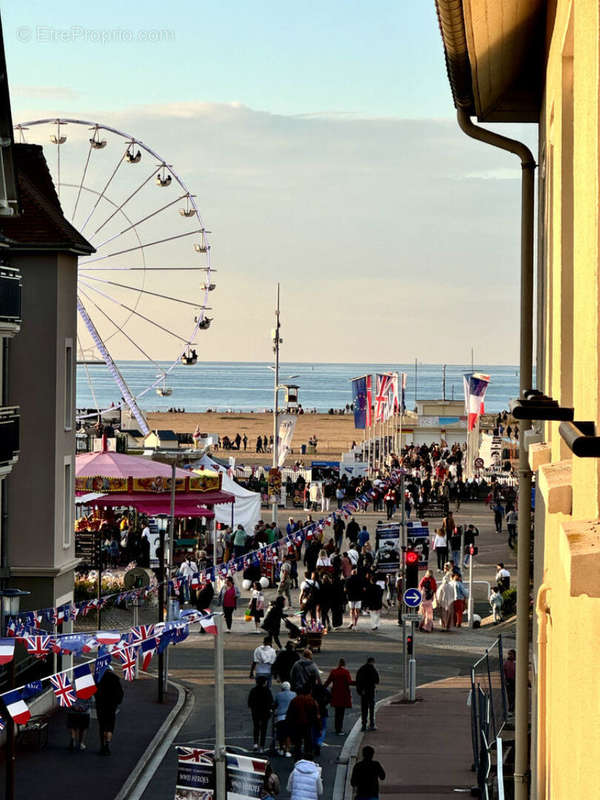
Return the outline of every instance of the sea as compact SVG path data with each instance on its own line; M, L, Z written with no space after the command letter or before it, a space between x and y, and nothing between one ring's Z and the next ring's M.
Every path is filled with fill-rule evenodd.
M299 385L299 402L306 411L314 409L320 412L343 408L352 401L351 379L362 375L393 371L405 372L407 376L405 399L407 409L414 409L416 399L463 399L463 373L474 371L490 375L490 382L485 400L486 411L494 413L507 408L510 400L519 395L519 366L477 365L450 365L434 364L383 364L282 362L280 366L280 385L288 383ZM219 411L226 412L244 412L269 410L273 408L273 370L271 364L264 362L198 362L192 366L177 365L166 379L166 386L173 390L170 396L160 397L152 386L159 374L157 367L141 361L121 361L118 367L131 392L139 398L139 405L145 411L166 411L172 408L189 412ZM77 369L77 409L107 407L120 402L120 393L105 364L78 364ZM162 369L169 369L170 363L157 364Z

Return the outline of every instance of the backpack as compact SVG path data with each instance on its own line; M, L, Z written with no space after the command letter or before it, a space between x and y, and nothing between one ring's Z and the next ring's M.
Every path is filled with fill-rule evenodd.
M431 586L431 582L429 578L427 578L423 585L423 595L424 599L428 601L433 599L434 594Z

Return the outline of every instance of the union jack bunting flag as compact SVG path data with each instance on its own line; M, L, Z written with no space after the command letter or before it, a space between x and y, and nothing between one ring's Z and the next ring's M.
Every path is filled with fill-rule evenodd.
M4 730L6 728L6 724L4 719L1 716L0 719L0 732Z
M66 675L62 674L58 674L50 677L50 681L52 685L60 707L68 708L74 704L76 700L76 696L72 685Z
M91 611L97 607L98 603L97 599L93 599L85 603L81 609L81 614L85 617Z
M54 641L52 636L37 636L25 635L23 639L27 652L37 658L45 659L50 651Z
M151 624L132 627L129 635L129 640L130 644L137 645L141 644L143 641L148 639L154 635L154 624Z
M118 651L118 655L122 663L123 676L126 681L132 681L136 678L137 656L137 648L132 646L133 647L126 647Z

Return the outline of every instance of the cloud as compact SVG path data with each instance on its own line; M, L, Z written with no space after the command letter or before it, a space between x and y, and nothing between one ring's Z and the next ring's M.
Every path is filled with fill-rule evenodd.
M73 100L78 99L80 96L78 92L70 88L53 86L29 86L16 84L11 86L11 96L18 98L23 97L28 101L31 99L42 99L55 98L62 101Z
M516 157L466 138L451 120L364 119L348 114L275 115L239 104L193 102L134 107L124 112L86 113L65 100L62 113L103 122L139 137L176 168L196 197L212 239L217 289L211 297L216 322L202 340L203 357L218 360L268 360L271 356L269 338L276 281L281 281L286 360L347 361L404 361L415 356L430 361L463 361L475 342L480 362L516 363L518 318L520 167ZM146 344L162 358L173 343L152 331ZM187 239L169 249L170 260L190 257ZM152 234L169 233L172 219L153 218ZM534 136L522 127L502 130L518 138ZM133 219L142 217L142 205L128 209ZM171 292L188 292L189 285L169 286ZM17 111L23 101L15 102L14 120L27 115ZM111 158L110 144L97 158ZM121 351L132 357L123 341ZM116 201L119 187L111 185Z

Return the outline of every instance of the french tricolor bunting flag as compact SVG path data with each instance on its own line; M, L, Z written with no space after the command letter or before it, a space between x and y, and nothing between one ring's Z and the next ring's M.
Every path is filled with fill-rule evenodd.
M151 661L157 649L157 637L152 637L152 638L144 640L141 645L142 655L142 670L147 671Z
M87 699L97 692L97 687L88 664L83 664L74 667L73 674L73 683L77 697L84 699Z
M6 664L13 660L14 653L15 643L15 638L0 638L0 665Z
M121 633L115 632L99 631L94 635L98 643L108 645L113 644L117 644L121 639Z
M31 714L27 705L23 700L19 690L14 690L1 694L0 696L8 712L16 724L24 724L31 718Z
M217 627L214 620L213 614L204 611L199 620L201 626L206 633L216 635L217 633Z

